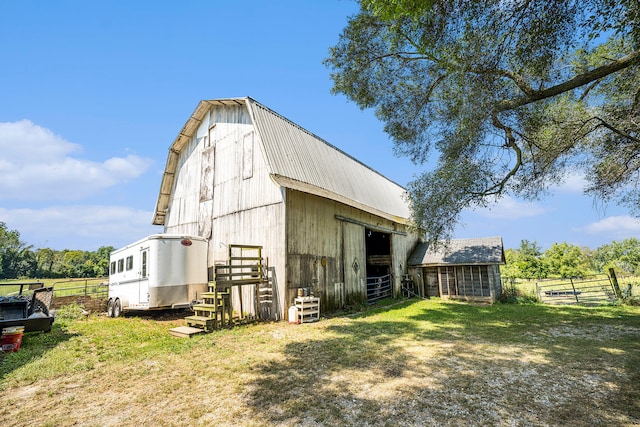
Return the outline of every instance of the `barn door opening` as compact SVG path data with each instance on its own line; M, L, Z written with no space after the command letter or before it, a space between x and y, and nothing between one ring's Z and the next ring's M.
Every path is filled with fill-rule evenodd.
M369 229L365 229L366 272L367 278L367 299L370 304L380 299L393 296L393 292L391 276L391 238L390 234Z

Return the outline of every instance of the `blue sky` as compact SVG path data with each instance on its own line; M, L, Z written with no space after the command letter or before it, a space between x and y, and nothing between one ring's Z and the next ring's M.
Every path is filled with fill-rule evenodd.
M322 64L357 5L347 0L299 1L58 1L0 1L0 221L21 233L22 240L36 248L96 250L99 246L121 246L163 229L150 225L169 146L201 99L250 96L404 186L422 169L392 154L392 143L371 111L362 111L342 95L331 95L330 71ZM582 194L580 176L574 176L548 198L532 203L506 198L490 209L464 213L464 224L456 230L456 237L502 236L507 249L518 247L522 239L536 241L543 248L560 241L595 248L610 241L640 236L640 223L616 205L602 206Z

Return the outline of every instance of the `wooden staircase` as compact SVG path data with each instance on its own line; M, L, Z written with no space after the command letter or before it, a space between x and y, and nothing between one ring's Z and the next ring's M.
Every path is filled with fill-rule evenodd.
M184 318L189 326L203 329L208 332L223 327L256 320L260 318L261 305L264 300L264 283L268 282L265 274L267 270L263 264L262 251L262 246L234 245L229 245L228 261L224 264L216 264L213 269L213 281L208 282L208 292L202 293L202 302L193 305L194 315ZM249 305L245 303L242 290L242 286L253 286L254 291ZM237 290L235 300L239 306L238 314L234 318L233 301L234 289ZM245 313L245 308L250 311Z
M215 282L209 282L209 291L202 293L202 302L193 306L194 314L185 318L186 321L189 326L201 328L208 332L225 326L225 324L230 322L224 318L232 319L232 309L230 301L230 292L217 292L215 286Z

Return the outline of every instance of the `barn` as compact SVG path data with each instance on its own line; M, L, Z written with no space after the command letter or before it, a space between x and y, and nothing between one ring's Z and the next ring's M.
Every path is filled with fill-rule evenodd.
M501 237L487 237L483 238L454 239L443 245L434 248L427 243L419 243L408 260L409 272L421 295L489 302L494 302L502 294L502 285L499 266L505 263L505 255Z
M408 230L409 209L405 189L317 136L249 97L201 101L170 146L152 223L164 226L164 232L203 236L209 240L208 265L213 266L226 258L230 245L246 245L261 246L272 295L259 310L274 320L284 319L290 304L298 293L311 293L320 298L322 311L332 311L347 305L369 302L399 292L402 277L407 271L407 261L419 238Z

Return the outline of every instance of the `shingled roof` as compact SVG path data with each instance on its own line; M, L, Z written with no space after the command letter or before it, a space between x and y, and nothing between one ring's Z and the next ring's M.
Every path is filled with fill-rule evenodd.
M430 248L428 243L420 243L413 252L408 261L408 266L438 266L451 265L506 264L503 245L502 237L485 237L483 238L451 239L447 245L443 245L436 249Z

